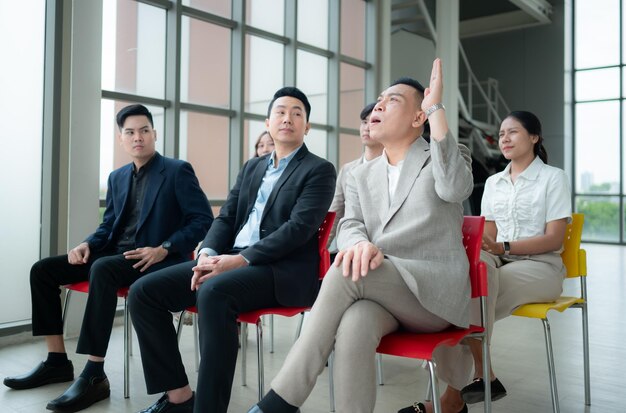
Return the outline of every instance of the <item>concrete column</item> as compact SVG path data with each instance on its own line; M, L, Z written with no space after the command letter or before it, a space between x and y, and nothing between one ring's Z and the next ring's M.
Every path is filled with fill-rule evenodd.
M68 202L67 249L71 248L84 240L86 236L93 232L99 223L99 184L101 93L102 4L102 0L76 1L72 1L71 31L71 52L69 98L69 113ZM75 294L72 299L66 331L66 335L73 336L79 329L83 313L85 294Z
M458 48L459 36L459 0L437 0L436 7L436 29L437 33L436 52L436 56L441 58L443 63L443 77L444 85L443 102L446 108L446 112L449 128L454 137L458 139L458 109L459 77L459 52Z

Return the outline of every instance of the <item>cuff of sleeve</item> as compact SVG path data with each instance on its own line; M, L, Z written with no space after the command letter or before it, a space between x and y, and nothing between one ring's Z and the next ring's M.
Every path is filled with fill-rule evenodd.
M240 253L239 255L246 261L249 266L250 264L250 260L242 254Z
M205 247L200 250L198 254L198 257L203 254L207 254L209 256L215 256L219 255L216 251L211 248Z

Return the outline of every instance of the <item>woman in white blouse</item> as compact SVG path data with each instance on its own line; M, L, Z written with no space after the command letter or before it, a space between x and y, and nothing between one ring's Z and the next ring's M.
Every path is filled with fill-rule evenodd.
M513 111L505 118L501 125L499 135L499 146L502 153L510 162L504 170L487 179L482 200L481 213L486 219L483 238L481 259L488 265L489 295L487 320L490 334L494 322L510 315L515 308L525 303L552 301L560 296L565 270L560 254L567 224L571 219L571 198L568 180L563 170L547 165L547 156L542 141L540 120L533 114L525 111ZM454 412L465 411L465 404L484 401L484 389L481 346L478 340L470 339L467 346L458 346L454 348L442 348L437 358L439 376L449 383L462 376L471 377L473 357L474 381L460 390L448 387L441 399L443 412ZM505 396L507 391L491 369L491 381L492 401ZM419 412L429 412L431 407L418 402L413 406L403 409L398 413ZM480 319L477 311L472 318L474 322Z

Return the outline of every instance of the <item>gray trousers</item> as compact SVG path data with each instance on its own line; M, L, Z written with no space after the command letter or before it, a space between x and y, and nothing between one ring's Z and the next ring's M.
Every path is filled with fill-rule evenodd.
M332 266L324 280L320 292L301 335L290 351L282 368L272 382L272 389L291 405L301 406L310 394L334 347L335 353L334 373L336 410L343 413L373 413L376 397L376 383L375 352L381 337L401 327L411 332L436 332L446 328L451 324L424 309L420 303L407 287L400 274L389 260L385 259L380 267L355 283L349 278L344 278L340 268Z
M487 300L488 309L487 316L487 325L490 339L493 332L494 322L509 316L519 305L535 302L546 302L555 300L561 295L565 269L560 255L556 253L551 253L528 256L513 256L505 258L481 250L481 260L487 264L489 294ZM473 369L473 359L468 347L463 345L453 347L441 346L435 353L438 377L456 389L460 389L471 381ZM478 299L474 299L471 306L471 314L470 319L472 324L480 324L480 309Z

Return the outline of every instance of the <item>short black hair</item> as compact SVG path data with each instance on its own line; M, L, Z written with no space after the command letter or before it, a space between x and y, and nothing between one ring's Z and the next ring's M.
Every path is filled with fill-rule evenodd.
M269 118L274 102L279 98L288 96L295 98L301 101L305 107L306 117L307 122L309 121L311 106L307 97L302 91L295 87L283 87L276 92L273 97L269 104L267 113L267 117Z
M412 78L408 77L402 77L397 79L390 84L390 86L394 86L400 84L406 85L411 87L415 89L418 93L417 94L420 101L424 98L424 94L425 88L416 80Z
M144 106L140 104L134 104L125 107L118 112L116 116L116 120L118 127L121 132L126 119L131 116L146 116L148 119L152 128L154 128L153 119L151 112Z
M360 114L360 118L361 120L365 120L371 113L373 110L376 104L376 101L365 106L362 110Z

